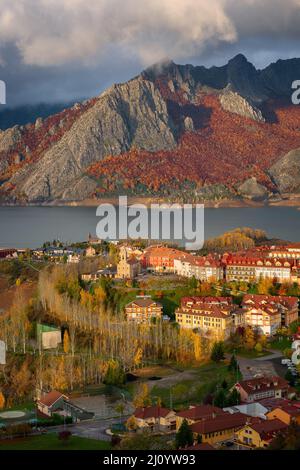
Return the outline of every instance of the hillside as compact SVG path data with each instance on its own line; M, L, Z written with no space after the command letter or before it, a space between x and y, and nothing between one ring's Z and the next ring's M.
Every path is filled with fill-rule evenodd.
M99 96L71 107L45 119L37 119L35 123L0 131L0 197L2 202L31 203L68 202L126 193L130 195L161 196L173 199L212 200L246 198L262 200L298 192L300 188L300 166L299 162L300 134L300 107L291 104L291 83L300 76L300 59L279 61L263 70L256 70L243 55L238 55L224 66L211 68L176 65L172 62L157 64L126 83L114 85ZM281 177L281 164L284 169L284 182Z

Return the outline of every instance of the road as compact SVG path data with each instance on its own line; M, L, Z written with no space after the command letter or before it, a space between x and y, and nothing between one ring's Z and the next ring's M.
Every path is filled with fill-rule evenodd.
M64 429L68 429L72 434L77 436L82 437L93 439L109 441L111 440L111 436L107 435L105 431L110 428L114 425L120 423L120 418L110 418L108 419L95 419L77 423L78 424L63 425L52 427L47 429L47 433L58 433L64 430ZM126 420L129 416L122 416L122 421Z
M244 379L249 379L253 378L256 374L269 375L279 375L283 376L286 371L284 367L281 366L281 359L283 356L280 351L275 351L271 350L271 354L257 358L252 359L239 356L237 358L240 368L242 374Z

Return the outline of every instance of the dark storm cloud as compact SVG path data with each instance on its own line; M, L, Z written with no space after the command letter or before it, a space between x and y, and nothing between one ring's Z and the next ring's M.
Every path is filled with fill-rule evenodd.
M182 63L190 62L195 64L220 65L237 53L242 52L260 68L277 59L298 56L300 21L300 0L209 0L147 0L49 0L0 0L0 78L7 82L9 104L55 101L67 101L76 97L85 97L97 94L114 82L126 80L147 66L166 57Z

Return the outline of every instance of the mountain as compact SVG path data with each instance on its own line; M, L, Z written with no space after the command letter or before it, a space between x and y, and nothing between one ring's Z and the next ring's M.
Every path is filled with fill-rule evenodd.
M155 196L192 201L243 198L264 199L300 191L300 172L294 173L297 183L283 183L280 173L284 167L287 182L293 179L293 172L299 156L299 149L290 158L289 153L300 148L300 107L291 104L291 83L300 77L300 59L281 60L259 71L240 54L221 67L206 68L202 66L178 65L171 61L156 64L126 83L114 85L99 96L74 105L44 119L38 118L34 123L15 126L0 133L0 197L2 202L29 203L49 203L75 201L119 194Z

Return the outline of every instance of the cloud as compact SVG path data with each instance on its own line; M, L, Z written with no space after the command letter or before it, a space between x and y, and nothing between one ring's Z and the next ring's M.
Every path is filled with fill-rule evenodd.
M149 64L166 56L179 59L201 53L207 47L225 43L233 43L246 36L257 35L265 36L278 35L289 37L299 37L300 23L300 0L239 0L150 0L145 1L137 0L20 0L16 2L8 0L0 0L0 40L4 43L13 43L18 49L25 64L43 66L60 65L75 61L84 64L100 61L103 54L112 45L117 46L123 53L134 54L145 64Z
M210 65L221 65L238 52L242 52L257 65L262 67L272 60L298 55L300 32L300 0L200 0L0 0L0 78L7 80L9 103L13 104L36 101L60 100L92 95L114 82L128 79L145 67L166 58L179 62Z
M207 43L230 42L236 39L235 29L224 9L225 1L219 0L151 0L145 2L137 0L20 0L16 3L9 0L1 0L0 21L0 41L14 43L19 50L25 64L40 65L59 65L74 61L88 62L100 59L107 46L116 45L125 52L136 54L145 64L166 56L179 57L203 49Z

